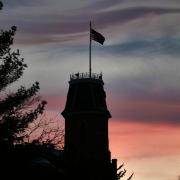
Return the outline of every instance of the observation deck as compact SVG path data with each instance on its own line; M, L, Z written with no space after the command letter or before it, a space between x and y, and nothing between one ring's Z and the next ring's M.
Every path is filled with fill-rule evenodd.
M89 116L99 115L103 115L105 117L109 118L111 117L110 113L107 108L106 101L106 94L103 87L104 83L102 79L102 73L99 74L95 73L78 73L80 72L73 74L70 75L69 87L66 104L64 111L62 113L63 116L66 117L70 115L85 115L89 114Z
M81 73L77 72L79 73L70 74L70 79L69 83L71 84L79 82L92 82L104 84L103 81L102 77L102 73L96 74L98 73L91 73L91 74L87 72L85 73Z

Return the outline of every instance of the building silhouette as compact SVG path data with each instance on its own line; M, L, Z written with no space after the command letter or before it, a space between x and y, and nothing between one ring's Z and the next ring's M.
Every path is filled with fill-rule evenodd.
M77 73L70 76L69 87L66 104L65 108L62 114L65 119L65 147L64 151L65 155L66 171L66 177L70 179L103 180L113 180L117 179L117 160L115 159L111 160L111 154L109 150L108 129L108 122L111 115L107 107L106 102L106 94L103 87L104 83L102 78L102 74Z

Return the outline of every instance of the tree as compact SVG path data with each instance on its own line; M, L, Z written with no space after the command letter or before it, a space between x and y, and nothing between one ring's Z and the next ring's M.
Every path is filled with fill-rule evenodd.
M43 113L46 102L41 100L37 95L37 93L40 87L38 82L36 82L29 88L22 86L14 93L5 94L7 88L13 83L19 80L22 76L24 71L27 66L24 62L24 59L20 57L20 53L19 50L13 51L11 47L12 46L16 30L16 26L12 26L10 30L0 30L0 138L1 148L6 145L11 146L18 143L22 143L25 136L25 131L29 124L33 122L39 115ZM0 0L0 10L4 6Z
M127 169L121 169L124 167L124 163L120 165L117 169L117 180L119 180L123 178L124 177L125 177L127 171L125 170ZM127 179L127 180L131 180L134 174L133 172Z
M1 1L0 2L0 11L2 9L3 5Z
M59 167L63 164L63 158L60 158L61 151L57 152L54 146L60 142L59 135L61 134L61 138L64 136L63 131L58 129L52 129L50 125L50 121L47 122L42 119L38 119L39 115L43 114L46 102L41 100L41 99L37 94L39 90L39 83L35 82L31 87L27 88L21 85L16 92L10 93L6 93L9 86L19 80L22 76L24 71L27 67L23 58L21 58L19 50L12 50L13 41L16 31L16 27L12 26L10 30L0 30L0 152L1 166L0 164L1 173L0 177L6 177L8 180L13 174L13 178L24 179L24 173L32 178L45 177L43 178L49 177L53 178L58 177L63 177L63 173L59 171ZM35 130L42 130L40 134L34 139L36 140L27 141ZM0 10L2 9L3 5L0 0ZM41 163L37 163L37 159L42 159ZM45 161L46 166L42 166Z
M46 114L44 113L41 117L31 123L27 129L26 129L24 141L28 143L36 143L36 142L41 145L48 145L53 146L57 149L63 149L64 147L64 125L62 125L62 123L57 122L55 118L47 118Z

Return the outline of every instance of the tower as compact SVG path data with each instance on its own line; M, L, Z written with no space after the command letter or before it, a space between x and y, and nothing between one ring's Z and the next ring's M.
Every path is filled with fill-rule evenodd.
M66 104L65 108L62 114L65 119L65 156L67 167L67 174L70 180L72 178L91 180L108 180L112 179L112 167L110 153L109 149L108 134L108 121L111 117L110 113L107 108L106 101L106 94L103 87L104 83L102 79L102 74L77 73L70 76L69 87Z

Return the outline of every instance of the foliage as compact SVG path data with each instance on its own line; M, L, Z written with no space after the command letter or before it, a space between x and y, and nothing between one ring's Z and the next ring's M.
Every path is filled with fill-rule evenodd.
M59 119L53 118L52 119L46 116L46 111L41 117L31 123L27 129L25 133L25 136L24 141L28 143L34 143L38 142L38 144L44 145L48 145L53 146L57 149L64 149L64 125L58 121L60 120Z
M1 1L0 2L0 11L2 9L3 5Z
M121 169L124 167L124 163L120 165L117 169L117 179L119 180L123 178L124 177L125 177L127 171L125 170L127 169ZM134 174L133 172L127 179L127 180L131 180Z
M17 81L22 77L24 71L27 66L24 62L24 59L20 57L20 53L19 50L13 51L11 47L13 44L14 36L16 31L16 27L12 26L10 30L0 30L0 143L5 143L11 145L18 143L23 143L24 136L24 132L30 123L32 123L41 113L42 115L46 102L41 100L37 95L39 88L39 84L40 83L36 82L29 88L22 86L14 93L4 94L5 90L12 84ZM0 9L3 7L2 2L0 2Z

